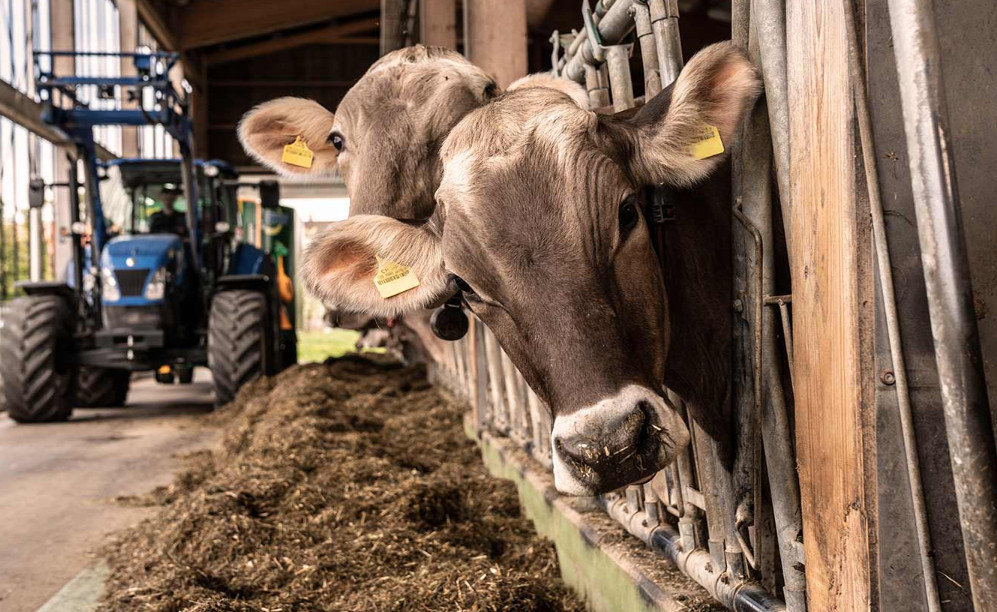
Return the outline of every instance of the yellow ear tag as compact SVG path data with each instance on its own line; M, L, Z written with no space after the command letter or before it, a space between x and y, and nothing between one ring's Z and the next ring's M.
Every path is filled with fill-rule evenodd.
M382 298L386 299L420 286L420 281L410 267L376 256L378 267L374 280L375 285Z
M695 160L700 160L721 154L725 151L724 146L717 128L710 125L704 125L698 141L693 144L690 148L690 154Z
M299 135L294 142L284 146L281 162L308 169L310 169L312 165L314 155Z

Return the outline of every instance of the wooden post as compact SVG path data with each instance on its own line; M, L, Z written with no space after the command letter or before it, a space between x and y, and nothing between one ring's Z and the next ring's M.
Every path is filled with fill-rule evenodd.
M809 612L869 610L873 602L870 521L874 520L874 495L867 495L867 470L875 471L875 462L867 459L865 446L875 444L864 420L872 408L867 396L873 387L871 352L866 345L870 313L868 212L858 198L852 97L848 74L848 48L842 3L791 2L787 14L789 81L792 202L791 220L797 453L801 492Z
M73 246L71 236L71 214L70 195L67 188L54 189L54 208L55 236L54 255L55 279L66 281L65 272L67 264L73 259ZM59 51L75 49L74 22L74 0L51 0L50 8L51 18L51 49ZM56 181L63 182L69 178L71 170L75 168L75 163L66 158L67 151L75 158L76 152L74 146L57 151L54 170ZM72 75L75 71L74 59L69 57L61 57L54 60L54 67L57 74L64 76Z
M452 49L457 49L456 20L456 9L455 0L421 0L419 22L420 20L420 41L424 44L445 47Z
M403 23L406 18L406 11L407 5L406 0L381 0L380 48L380 52L382 56L403 46Z
M526 0L464 0L464 20L465 54L469 60L477 65L494 78L500 87L504 88L527 73L527 35Z
M134 52L138 44L138 14L135 0L118 0L117 4L119 13L119 43L121 52L125 53ZM139 128L132 126L123 126L122 133L121 155L126 158L138 156ZM137 72L132 58L122 58L120 62L120 72L122 77L136 76ZM128 101L127 95L122 93L122 109L133 109L138 107L139 100Z

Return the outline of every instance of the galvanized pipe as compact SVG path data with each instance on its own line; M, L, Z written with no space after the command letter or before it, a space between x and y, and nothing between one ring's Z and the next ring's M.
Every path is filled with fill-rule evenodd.
M785 0L755 0L750 3L751 27L755 32L760 58L756 65L760 68L763 79L766 103L768 110L774 160L787 252L792 252L792 233L789 226L791 218L789 112L788 93L786 36L786 17Z
M973 601L977 610L997 610L997 475L997 457L978 332L950 138L938 40L930 0L888 0L919 239L951 463Z
M652 29L650 13L646 0L639 0L631 5L631 10L636 28L636 32L641 51L641 57L644 74L645 86L645 99L648 100L661 91L662 86L656 42Z
M601 499L608 514L623 525L630 534L640 539L658 554L674 563L684 574L699 584L714 598L730 609L740 611L781 612L787 607L756 582L739 579L720 570L708 552L702 549L690 549L683 546L680 534L669 524L654 520L644 511L634 508L627 500L616 495L608 495Z
M863 59L860 54L854 11L854 0L848 0L845 6L845 18L849 50L849 66L859 130L866 184L869 196L880 289L883 303L895 379L894 389L896 393L904 450L926 601L930 612L939 612L941 608L934 562L931 551L931 541L924 495L906 371L889 249L887 240L876 158L874 149Z
M769 486L775 529L785 586L784 593L787 609L791 612L806 611L806 578L799 566L798 538L802 530L798 481L792 447L792 433L789 426L784 391L778 365L775 313L773 309L756 305L762 308L758 341L761 352L759 374L762 378L760 391L762 403L760 426L762 438L762 448L769 477ZM768 114L764 108L756 108L750 116L741 150L743 169L742 192L743 214L759 229L761 244L761 293L771 295L775 289L775 272L773 210L771 183L771 150ZM749 30L749 57L754 62L760 61L756 29L752 26Z
M667 87L676 80L684 65L678 21L679 14L677 0L649 0L649 8L658 56L659 68L663 87Z
M632 45L626 45L615 45L605 48L606 62L609 72L610 90L614 111L619 112L634 107L634 97L629 62L629 57L632 50Z
M589 106L593 109L602 108L609 105L609 91L603 81L600 70L596 66L587 64L585 67L585 85L589 100Z
M615 45L624 39L634 28L634 23L630 16L630 7L637 0L617 0L598 22L598 33L605 45ZM579 36L583 39L576 52L572 53L570 48L566 57L566 62L563 74L565 77L580 83L585 82L585 64L597 64L596 57L597 51L593 48L592 43L586 36Z

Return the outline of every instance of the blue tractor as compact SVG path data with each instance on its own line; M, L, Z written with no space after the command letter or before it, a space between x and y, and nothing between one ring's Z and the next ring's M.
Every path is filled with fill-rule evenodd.
M235 171L222 161L193 161L186 96L175 90L167 75L178 56L164 53L100 54L134 58L138 77L61 77L38 67L39 58L91 54L52 52L36 54L37 81L45 109L44 119L63 131L75 144L85 179L81 190L75 170L69 176L73 253L64 282L20 283L25 295L10 302L0 334L0 375L3 379L3 403L10 416L21 423L67 420L74 407L124 405L132 371L154 371L159 382L191 382L194 366L210 366L218 404L230 401L241 386L262 375L273 375L296 361L293 296L285 259L246 240L237 192L241 184ZM179 143L180 159L123 159L99 162L93 128L108 125L160 125ZM96 86L104 99L117 100L121 92L141 101L144 90L152 90L155 109L95 109L79 100L78 90ZM263 182L251 186L258 190L261 210L280 211L277 183ZM41 204L43 185L32 184L32 206Z

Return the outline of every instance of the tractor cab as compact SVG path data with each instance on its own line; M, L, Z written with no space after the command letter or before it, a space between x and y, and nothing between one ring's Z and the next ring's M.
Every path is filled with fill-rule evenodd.
M188 98L168 77L179 56L165 53L96 54L133 60L138 76L110 77L54 73L55 58L93 56L92 52L36 51L36 80L43 109L42 120L60 129L75 146L75 160L66 182L52 185L68 188L73 258L67 267L64 282L20 283L26 296L8 303L5 325L0 330L0 343L15 349L2 369L3 402L10 416L21 423L68 419L75 406L112 406L125 404L131 372L152 370L160 382L191 382L195 366L210 367L217 403L230 401L241 386L262 375L273 375L297 360L293 314L292 258L284 247L293 244L293 213L280 207L276 182L241 184L235 171L223 162L193 160ZM95 127L160 125L176 142L180 159L98 159ZM284 242L247 242L237 192L257 189L264 227ZM97 87L106 98L119 100L109 108L94 108L78 93L81 87ZM155 100L153 108L125 108L121 100ZM37 200L46 185L31 186Z

